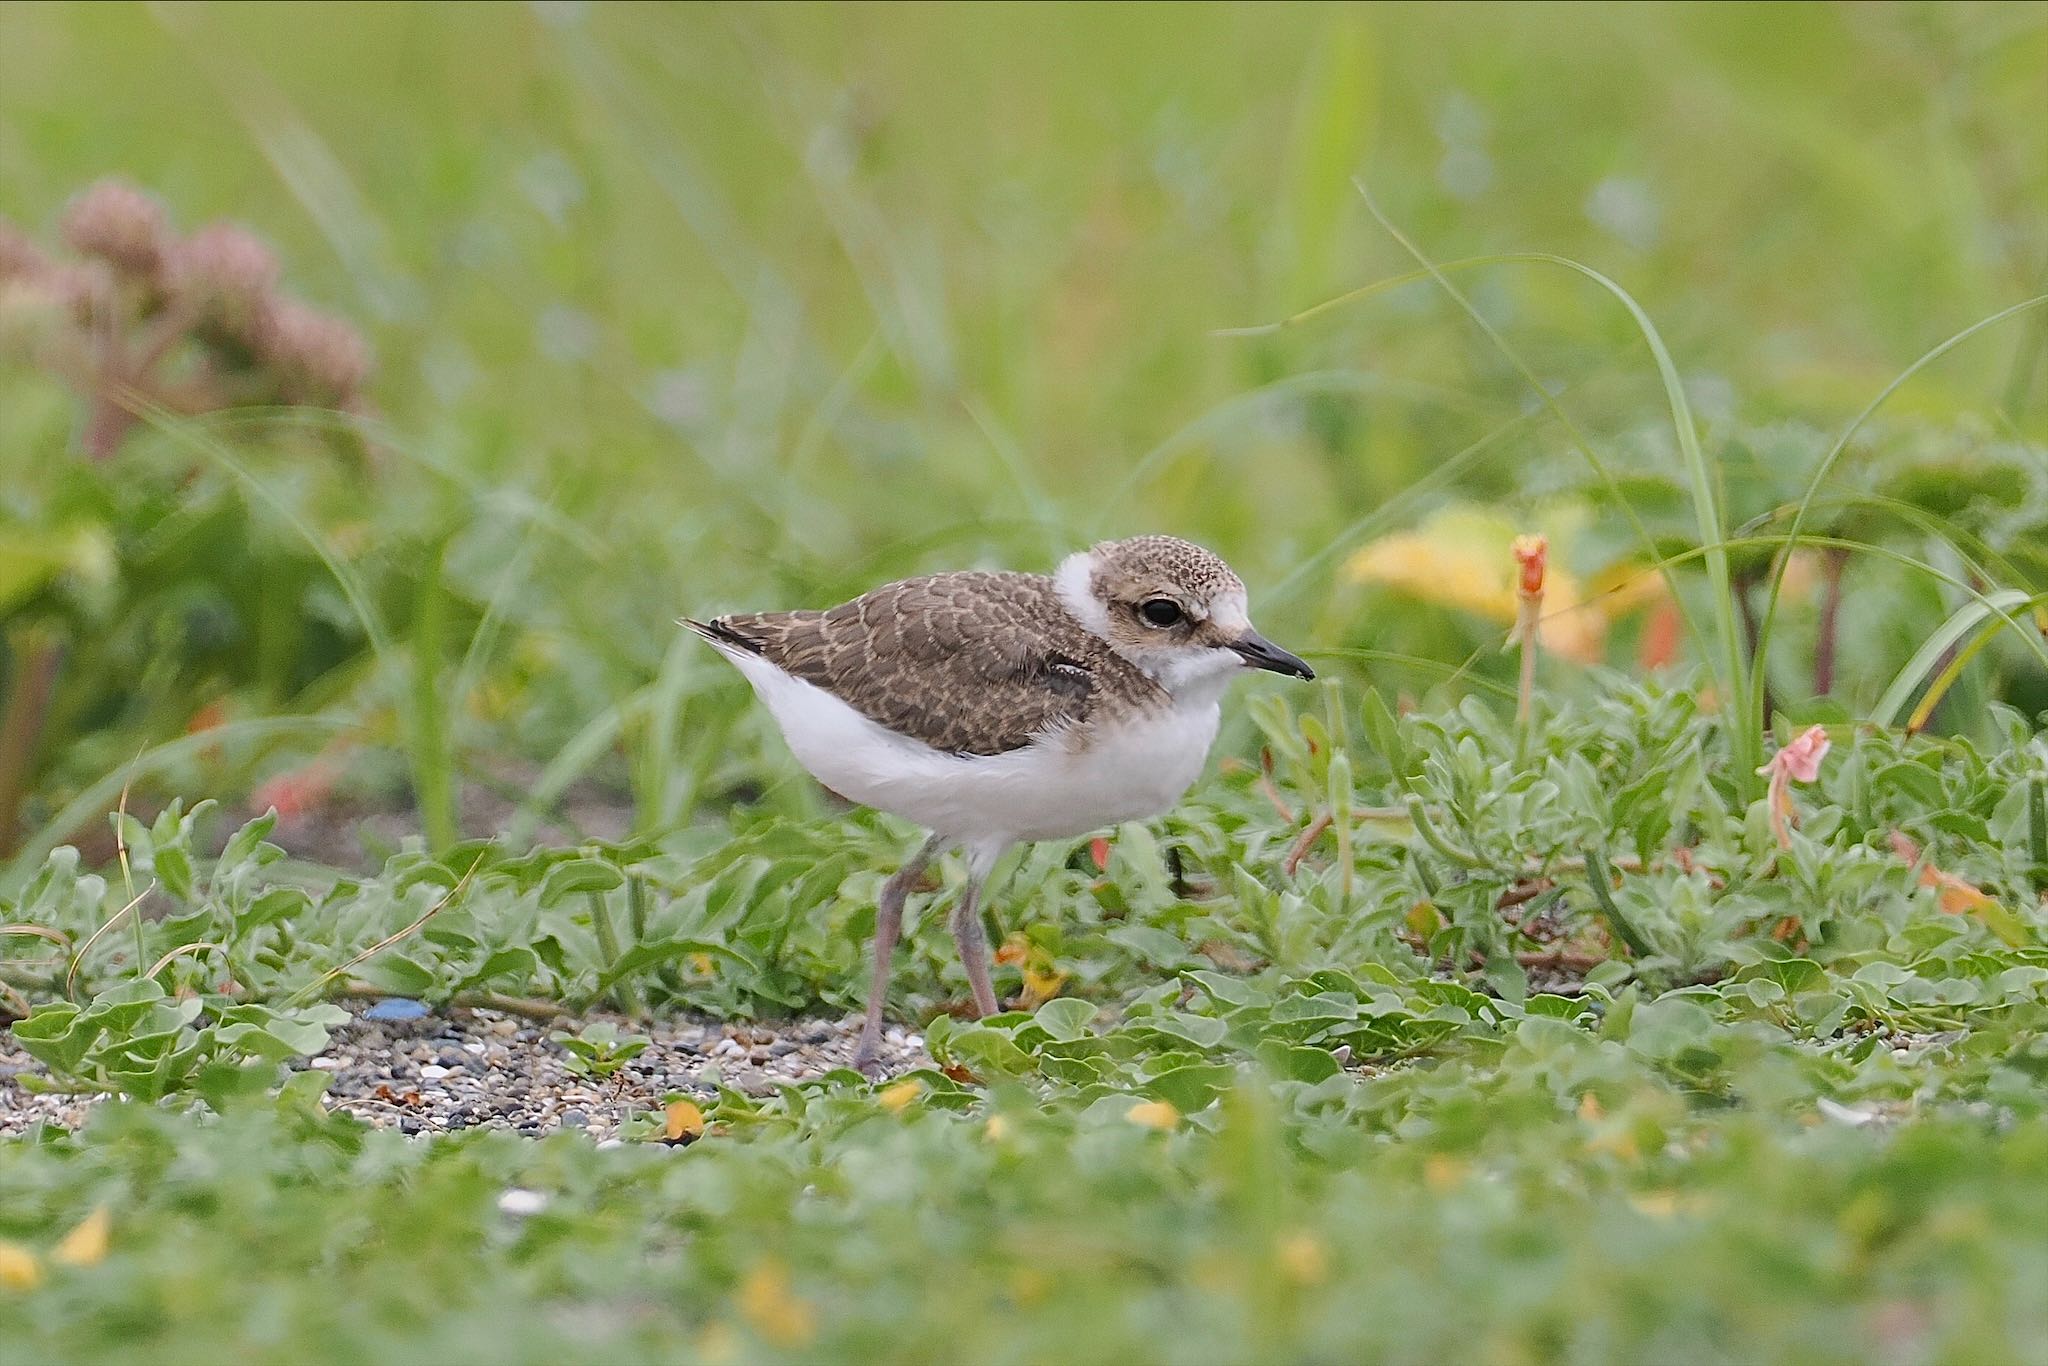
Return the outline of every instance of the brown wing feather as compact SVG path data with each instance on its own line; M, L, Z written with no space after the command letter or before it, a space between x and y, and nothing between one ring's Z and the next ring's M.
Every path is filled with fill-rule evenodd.
M1150 679L1116 655L1068 614L1049 579L1027 574L962 572L892 583L830 610L728 615L696 627L709 637L756 652L793 675L826 689L885 727L949 752L990 756L1019 748L1046 732L1086 722L1101 709L1140 706L1164 697Z

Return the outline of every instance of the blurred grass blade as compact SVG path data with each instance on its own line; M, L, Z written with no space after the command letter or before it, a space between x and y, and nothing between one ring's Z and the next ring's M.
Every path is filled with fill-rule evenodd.
M1995 617L1993 624L2014 624L2005 614L2025 608L2033 599L2018 589L2004 589L1965 604L1930 634L1892 681L1873 708L1869 720L1881 726L1893 726L1917 689L1940 667L1945 656L1975 630ZM1959 654L1949 667L1948 684L1959 674L1963 656ZM1939 692L1929 688L1930 697L1938 702ZM1922 704L1931 711L1931 701Z
M12 894L33 875L49 851L107 812L132 778L158 772L192 758L206 750L236 741L323 734L355 728L357 722L329 716L259 718L232 722L178 738L146 750L131 763L124 763L84 788L29 837L0 872L0 894Z
M407 748L422 825L431 851L444 851L460 840L454 756L451 741L453 719L440 685L447 637L447 595L443 582L447 540L437 539L423 554L416 590L411 650L411 737Z
M1844 429L1815 468L1795 513L1783 551L1771 576L1758 628L1759 647L1753 660L1749 692L1754 728L1760 735L1763 727L1762 698L1764 665L1787 570L1806 523L1808 513L1820 489L1857 432L1905 384L1933 362L1971 338L2001 322L2048 304L2048 293L2019 302L1982 319L1929 349L1885 386Z
M1569 270L1598 285L1623 305L1649 348L1663 386L1674 431L1686 464L1696 523L1715 600L1719 659L1712 666L1721 683L1738 773L1749 775L1744 786L1754 786L1761 757L1761 731L1745 724L1744 690L1748 687L1741 629L1723 542L1726 534L1717 501L1716 484L1707 465L1683 385L1659 332L1632 295L1609 277L1580 262L1547 253L1511 254L1495 259L1549 264ZM1384 214L1363 184L1354 182L1374 219L1403 247L1474 322L1522 377L1534 396L1559 418L1597 474L1607 483L1649 553L1655 555L1655 544L1634 506L1622 493L1614 476L1539 377L1491 323L1426 255ZM1671 592L1696 637L1699 630L1674 579Z
M1325 288L1345 207L1350 201L1343 188L1359 171L1372 141L1377 103L1370 29L1363 10L1329 10L1329 25L1311 52L1306 79L1302 82L1289 156L1286 228L1280 241L1283 270L1274 272L1290 304Z

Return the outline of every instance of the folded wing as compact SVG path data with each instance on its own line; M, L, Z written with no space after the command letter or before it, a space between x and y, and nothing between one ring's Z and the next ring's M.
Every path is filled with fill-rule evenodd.
M965 572L892 583L831 610L729 615L694 627L714 641L761 655L785 671L834 694L877 723L947 752L988 756L1015 750L1050 732L1084 723L1106 702L1129 701L1152 684L1066 613L1050 580L1027 574Z

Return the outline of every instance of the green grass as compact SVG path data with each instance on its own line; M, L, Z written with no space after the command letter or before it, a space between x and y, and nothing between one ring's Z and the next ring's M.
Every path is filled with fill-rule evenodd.
M1831 434L1942 340L2043 290L2047 28L2038 8L1590 11L1562 29L1541 11L1180 11L1167 31L1137 10L918 12L872 27L831 9L409 13L45 8L11 11L0 69L0 211L39 234L92 176L119 171L161 193L182 225L230 215L279 243L292 287L364 325L380 357L375 484L287 475L262 420L231 428L263 525L308 524L307 553L340 565L374 668L297 645L300 673L251 707L340 703L406 760L439 838L455 791L506 751L629 790L642 830L667 829L724 788L787 773L755 720L716 745L739 694L705 662L671 661L673 617L730 606L832 600L893 574L973 563L1041 565L1094 535L1165 527L1212 542L1264 590L1311 561L1325 568L1268 609L1277 637L1459 660L1488 633L1335 573L1373 509L1479 497L1539 526L1574 501L1617 530L1633 515L1662 538L1665 489L1683 489L1712 565L1722 520L1752 516L1739 448L1793 420ZM1890 451L1959 420L1972 459L2040 434L2041 312L1974 337L1906 383L1857 442L1800 452L1796 471L1854 487ZM1299 310L1414 264L1348 186L1359 175L1398 230L1435 261L1543 250L1615 280L1641 308L1637 321L1561 274L1497 265L1460 276L1502 355L1428 279L1274 337L1215 335ZM28 827L186 721L172 706L240 685L210 667L150 705L101 706L46 753ZM10 517L52 518L71 409L17 377L8 400ZM1742 678L1724 593L1700 582L1684 594L1729 705L1799 698L1770 651ZM441 683L408 659L416 607L475 666ZM137 437L126 480L179 478L178 434ZM1851 705L1869 705L1913 647L1841 671ZM1990 694L2044 690L2004 646L1979 662ZM625 775L572 743L593 724L624 738ZM1858 563L1850 603L1901 598L1889 572ZM1576 548L1581 575L1643 552L1611 537ZM1588 454L1622 481L1623 499L1571 469ZM1670 351L1655 371L1639 358L1643 314ZM144 670L142 648L82 668L118 677ZM1914 603L1919 639L1961 603ZM1444 454L1479 446L1455 481L1433 478ZM1526 413L1531 377L1558 393L1545 413ZM272 655L295 651L239 603Z
M58 651L54 699L0 808L0 928L0 997L47 1083L117 1093L85 1131L0 1145L0 1351L37 1359L1839 1361L2039 1360L2043 1323L2048 841L2048 648L2036 626L2048 587L2048 7L1829 7L180 7L33 5L0 13L0 213L49 245L69 196L109 172L147 186L182 231L227 216L277 245L289 289L362 327L380 359L366 412L154 410L109 463L76 457L77 396L35 347L34 300L0 296L0 715L27 659ZM1062 996L976 1026L943 1013L964 989L929 904L903 949L891 1015L920 1024L941 1067L892 1092L839 1073L764 1098L721 1092L702 1140L669 1149L644 1115L621 1147L476 1134L417 1143L324 1113L306 1076L274 1095L283 1062L318 1054L335 989L740 1018L858 1009L875 890L914 837L888 820L831 810L730 674L671 625L723 607L826 604L899 573L991 563L1038 569L1091 538L1149 529L1205 540L1245 572L1262 627L1331 675L1320 700L1253 685L1232 705L1223 770L1164 821L1008 859L991 912ZM1532 725L1518 733L1504 623L1432 583L1361 580L1351 556L1380 536L1474 522L1544 532L1604 634L1583 659L1546 652ZM271 824L194 808L319 757L340 767L340 801L396 813L419 835L367 873L293 863ZM1756 768L1811 723L1835 745L1781 847ZM1651 606L1614 607L1599 590L1662 574L1688 635L1659 665ZM577 800L616 811L622 839L535 843ZM594 1071L634 1043L598 1030L561 1044ZM1454 566L1509 564L1500 545L1438 544Z
M1360 720L1372 749L1343 751L1344 711L1257 710L1275 765L1211 783L1160 829L1120 829L1101 872L1085 848L1033 850L1008 871L994 912L1066 986L1057 1001L974 1025L931 1013L963 989L937 935L913 934L898 1013L920 1020L940 1069L880 1087L842 1071L761 1098L720 1091L702 1139L670 1149L652 1113L608 1151L579 1137L406 1140L321 1111L316 1072L269 1098L281 1058L318 1054L333 1013L299 1004L332 977L437 1000L490 990L592 1004L626 985L651 1008L748 1015L857 999L860 931L903 833L867 823L768 821L689 860L643 844L518 855L479 845L310 893L255 825L214 863L188 858L189 817L130 829L131 859L174 900L143 932L158 978L138 984L124 935L84 942L120 893L60 854L9 915L65 936L29 942L18 978L48 1003L74 957L87 1010L47 1003L16 1034L61 1083L136 1096L99 1107L85 1133L0 1148L0 1240L33 1259L39 1284L0 1292L0 1330L34 1357L368 1359L395 1352L458 1360L982 1358L1517 1360L2031 1360L2039 1343L2048 1011L2048 847L2041 748L2010 713L1997 749L1842 731L1781 849L1762 806L1731 798L1726 751L1689 693L1613 687L1590 709L1547 707L1526 760L1502 714L1479 706L1396 722L1375 699ZM1990 902L1954 915L1890 845L1897 831ZM111 1218L106 1252L67 1266L54 1249L96 1207ZM637 1042L602 1029L564 1038L587 1066ZM1349 816L1286 873L1282 856L1328 810ZM500 1210L512 1189L544 1198L538 1214ZM206 1101L200 1114L144 1103L161 1095Z

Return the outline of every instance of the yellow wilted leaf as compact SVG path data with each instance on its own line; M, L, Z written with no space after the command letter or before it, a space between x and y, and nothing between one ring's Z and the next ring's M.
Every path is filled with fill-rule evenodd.
M991 1141L1000 1142L1008 1138L1013 1130L1007 1118L1001 1115L994 1115L987 1120L984 1130L985 1137Z
M19 1291L33 1290L41 1283L42 1273L36 1258L31 1251L15 1243L0 1241L0 1288Z
M2019 945L2026 943L2029 937L2025 927L1994 898L1963 878L1936 867L1931 860L1921 865L1918 877L1920 885L1937 889L1937 904L1942 912L1953 915L1975 914L1991 931L2008 944ZM1921 852L1917 844L1901 832L1892 831L1890 839L1895 852L1907 862L1919 862Z
M1058 996L1068 978L1066 973L1053 969L1041 970L1035 966L1027 964L1021 973L1022 985L1020 1008L1031 1009Z
M1443 1153L1432 1153L1425 1160L1423 1172L1425 1184L1433 1191L1440 1193L1454 1188L1463 1181L1467 1166L1461 1161Z
M883 1109L892 1113L900 1112L914 1101L925 1089L923 1081L913 1078L909 1078L893 1084L881 1091L877 1097L878 1103Z
M1275 1250L1276 1260L1283 1273L1299 1284L1310 1286L1322 1283L1328 1275L1328 1255L1323 1243L1313 1233L1297 1232L1280 1238Z
M793 1292L787 1268L772 1258L759 1263L740 1286L736 1299L741 1313L753 1330L770 1345L787 1350L799 1349L809 1344L815 1336L815 1314L810 1304Z
M1423 898L1411 906L1405 917L1405 922L1410 931L1417 936L1426 940L1443 928L1444 924L1443 918L1431 901Z
M691 1141L701 1136L705 1130L706 1122L701 1110L696 1104L687 1100L677 1100L666 1104L664 1112L664 1137L666 1141L674 1143Z
M1171 1103L1161 1100L1138 1103L1126 1112L1126 1118L1133 1123L1161 1130L1173 1130L1181 1118L1180 1112Z
M1416 529L1385 536L1360 548L1346 564L1347 575L1355 582L1379 584L1431 604L1466 611L1509 626L1516 622L1519 603L1517 563L1499 551L1513 540L1519 527L1486 508L1452 507L1437 513ZM1544 570L1544 612L1537 631L1543 649L1584 664L1602 660L1610 620L1648 602L1655 594L1646 589L1591 596L1577 578L1552 560ZM1584 517L1562 509L1544 520L1561 524L1551 536L1552 543L1569 542L1568 526ZM1619 565L1602 572L1604 583L1633 586L1634 579Z
M105 1256L109 1248L110 1215L106 1206L102 1205L94 1210L65 1236L51 1252L51 1260L62 1264L77 1267L88 1267L98 1264Z

